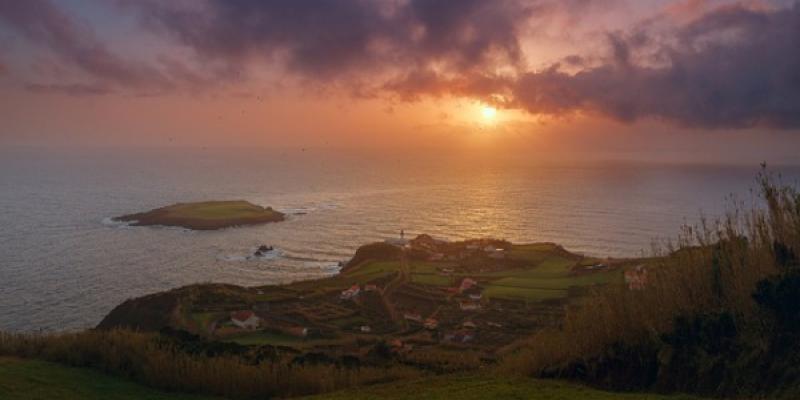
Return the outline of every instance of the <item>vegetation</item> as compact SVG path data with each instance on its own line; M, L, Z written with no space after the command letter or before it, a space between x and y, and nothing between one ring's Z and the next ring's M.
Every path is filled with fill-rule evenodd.
M495 377L484 375L445 375L404 382L376 385L371 387L346 390L334 393L309 397L308 400L321 400L402 399L413 400L417 399L444 400L450 399L473 400L496 399L561 400L686 400L699 399L693 396L679 395L672 396L640 393L629 393L625 394L605 392L564 382L519 378Z
M126 215L114 218L119 221L131 222L132 225L143 226L153 225L176 226L196 230L214 230L233 226L248 225L282 221L285 215L269 207L265 208L242 200L236 201L213 201L189 203L179 203L146 212Z
M569 309L561 326L543 329L510 351L503 363L503 370L535 376L572 378L615 389L691 390L714 395L735 395L762 394L796 396L800 378L797 362L800 358L800 307L800 265L797 258L800 248L800 195L794 188L777 184L771 176L762 173L759 180L763 207L745 211L740 203L721 220L702 222L699 227L687 227L676 244L666 244L662 257L652 259L645 290L631 290L619 285L610 285L597 289L579 305Z
M59 364L36 360L27 360L6 357L0 359L0 398L7 400L57 399L66 400L213 400L211 397L190 395L157 391L131 382L127 380L114 377L92 369L68 367Z
M95 331L47 336L0 334L0 355L37 359L99 369L159 389L242 398L306 395L342 391L323 398L436 397L609 398L626 397L555 382L546 383L529 378L573 379L605 389L628 391L684 392L717 396L800 396L800 220L800 194L793 188L776 184L769 175L761 175L761 207L746 211L740 204L722 219L686 228L680 238L646 259L598 259L582 257L551 243L516 245L491 238L447 243L421 234L403 248L386 244L364 245L342 273L334 277L279 286L248 288L218 284L196 285L127 301L113 310ZM259 326L246 329L233 323L234 314L258 315ZM638 393L629 398L649 398ZM625 281L638 276L638 283Z
M310 363L292 363L271 349L256 349L230 344L210 343L180 334L174 337L125 331L89 331L85 332L53 335L0 335L0 355L49 361L75 367L89 367L162 390L223 396L231 398L280 397L304 395L387 381L417 377L420 373L408 367L397 366L350 368L334 364Z

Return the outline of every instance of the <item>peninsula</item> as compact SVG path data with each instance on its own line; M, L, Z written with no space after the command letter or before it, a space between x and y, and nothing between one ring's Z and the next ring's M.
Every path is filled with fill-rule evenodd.
M213 201L186 203L179 203L151 210L146 212L130 214L114 218L114 220L128 222L136 226L150 226L154 225L169 226L176 226L194 230L215 230L230 227L283 221L285 217L283 213L274 210L270 207L262 207L243 200L234 200L232 201Z

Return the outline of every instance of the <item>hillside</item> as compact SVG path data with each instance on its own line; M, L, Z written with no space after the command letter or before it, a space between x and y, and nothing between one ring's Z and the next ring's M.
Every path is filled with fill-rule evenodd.
M408 364L441 370L468 368L494 363L504 348L542 328L559 324L568 305L578 302L593 286L622 283L622 270L640 261L634 260L596 260L572 253L553 243L517 244L491 239L480 239L457 242L436 241L425 234L406 243L394 244L376 243L362 246L341 273L333 277L278 286L246 287L216 284L190 286L127 301L116 308L97 326L101 329L130 328L144 331L181 330L205 339L251 346L276 346L288 357L312 357L362 364L380 364L394 358Z
M9 400L58 399L63 400L211 400L219 398L171 393L154 390L126 380L110 376L92 369L68 367L58 364L36 360L25 360L16 358L0 357L0 399Z
M574 384L564 382L521 378L499 378L471 375L449 375L355 389L304 398L308 400L346 400L377 399L410 400L424 399L429 400L444 400L453 399L468 400L501 399L554 400L699 400L699 397L684 395L664 395L640 393L614 393L597 390Z

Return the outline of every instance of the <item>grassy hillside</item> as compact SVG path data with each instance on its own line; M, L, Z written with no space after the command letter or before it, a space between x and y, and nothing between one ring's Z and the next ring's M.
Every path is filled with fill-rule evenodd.
M215 398L161 392L134 383L126 380L114 377L89 369L75 368L37 360L26 360L15 358L0 358L0 398L7 400L30 400L37 399L88 400L98 399L109 400L210 400Z
M635 393L622 394L600 391L562 382L527 379L494 378L470 375L453 375L403 382L371 386L305 398L310 400L345 399L351 400L380 398L387 399L443 399L458 398L463 400L492 398L541 400L574 399L597 400L692 400L700 398L683 395L669 396ZM96 400L210 400L223 398L198 396L158 391L90 369L69 367L43 361L12 358L0 358L0 398L7 400L58 399L69 400Z
M574 399L593 400L688 400L700 398L686 395L676 395L672 396L637 393L617 393L605 392L563 382L516 378L494 378L466 375L451 375L405 382L401 382L343 391L305 398L309 400L320 400L397 399L427 399L431 400L442 399L478 400L489 399L568 400Z

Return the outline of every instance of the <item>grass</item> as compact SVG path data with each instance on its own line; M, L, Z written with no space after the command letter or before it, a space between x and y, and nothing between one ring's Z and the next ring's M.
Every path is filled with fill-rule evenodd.
M286 346L297 346L303 343L302 339L282 334L260 331L258 332L249 333L239 336L237 336L228 340L229 341L244 345L263 345Z
M469 375L448 375L403 382L371 386L309 397L305 400L329 400L390 399L407 399L411 400L422 399L432 400L443 399L476 400L491 399L566 400L578 399L587 400L694 400L700 398L684 395L663 395L636 393L615 393L596 390L565 382L536 380L523 378L497 378Z
M233 201L213 201L189 203L179 203L141 213L131 214L115 218L116 220L132 222L133 224L146 226L151 225L178 226L190 229L203 230L214 230L233 226L282 221L285 219L283 214L268 207L266 208L241 200Z
M442 276L437 274L423 273L415 273L411 275L411 282L427 285L444 287L451 286L452 282L452 278L446 276Z
M0 398L7 400L32 400L36 399L89 400L95 399L112 400L211 400L213 397L197 396L164 392L148 388L126 380L110 376L90 369L69 367L43 361L3 357L0 360Z
M251 218L275 213L272 209L266 208L241 200L234 201L213 201L190 203L180 203L165 208L169 217L182 218L189 218L213 220L218 219Z
M504 299L532 301L540 301L563 298L567 296L567 291L563 289L537 289L516 287L498 286L491 286L484 291L484 293L487 297Z
M355 269L354 269L343 274L348 277L360 277L374 275L378 276L401 270L401 265L400 261L372 261L364 264Z

